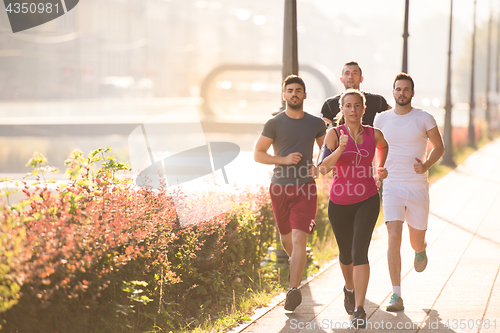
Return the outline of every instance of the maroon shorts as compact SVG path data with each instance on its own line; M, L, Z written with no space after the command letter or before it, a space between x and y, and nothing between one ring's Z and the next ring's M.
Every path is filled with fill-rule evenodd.
M317 188L314 180L310 182L296 186L282 186L271 183L270 190L271 201L274 214L278 227L279 232L284 235L289 233L294 229L298 229L310 234L312 233L316 224L315 221L317 210Z

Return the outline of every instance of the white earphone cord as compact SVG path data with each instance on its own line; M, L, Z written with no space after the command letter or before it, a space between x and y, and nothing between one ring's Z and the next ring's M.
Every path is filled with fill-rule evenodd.
M358 167L361 161L361 158L370 156L369 155L369 152L365 149L364 148L360 149L359 148L356 141L357 137L363 132L363 129L357 134L355 138L351 135L351 131L350 127L346 124L345 124L348 130L348 133L355 145L357 152L356 152L353 151L351 152L356 154L356 167ZM350 153L349 150L348 153ZM362 150L363 152L363 153L361 152Z

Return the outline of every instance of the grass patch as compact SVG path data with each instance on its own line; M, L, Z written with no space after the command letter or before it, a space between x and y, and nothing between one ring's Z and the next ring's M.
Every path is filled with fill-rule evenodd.
M317 237L315 241L312 245L312 250L314 254L314 258L317 263L322 266L327 262L333 260L338 254L338 249L336 241L335 242L335 237L329 223L324 229L322 237Z
M265 306L271 302L272 298L280 293L284 290L276 285L270 285L270 287L262 290L256 290L249 288L239 297L235 300L230 311L221 312L218 316L212 317L208 316L203 324L196 327L192 332L196 333L209 332L225 332L229 328L242 323L250 321L251 319L249 315L257 308Z
M221 310L216 316L207 315L199 319L201 323L192 329L186 328L186 331L197 333L210 332L225 332L230 328L237 325L251 320L250 315L258 308L263 307L270 303L273 298L285 290L279 281L284 281L285 276L287 280L288 271L272 265L267 265L259 276L257 281L255 281L242 292L237 293L233 291L233 297L232 301L226 305L226 309Z

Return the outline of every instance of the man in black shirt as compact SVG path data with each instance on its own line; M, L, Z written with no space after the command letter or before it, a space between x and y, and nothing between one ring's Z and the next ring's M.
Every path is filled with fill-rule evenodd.
M373 122L376 114L387 110L391 109L384 97L380 95L363 92L366 98L366 106L365 113L363 117L363 124L373 126ZM343 65L342 74L340 80L346 89L355 89L360 90L360 85L363 81L362 71L357 62L351 61ZM339 98L341 94L330 98L325 101L322 107L321 113L325 121L333 126L337 126L334 119L339 111Z

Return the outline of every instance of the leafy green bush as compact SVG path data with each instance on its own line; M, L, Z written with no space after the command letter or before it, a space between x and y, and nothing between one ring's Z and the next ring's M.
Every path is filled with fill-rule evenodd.
M20 295L19 293L22 282L22 276L21 274L23 262L28 258L27 254L23 247L24 243L24 239L26 231L24 225L18 225L18 217L9 207L2 207L0 212L1 216L0 227L0 312L6 311L17 303Z

